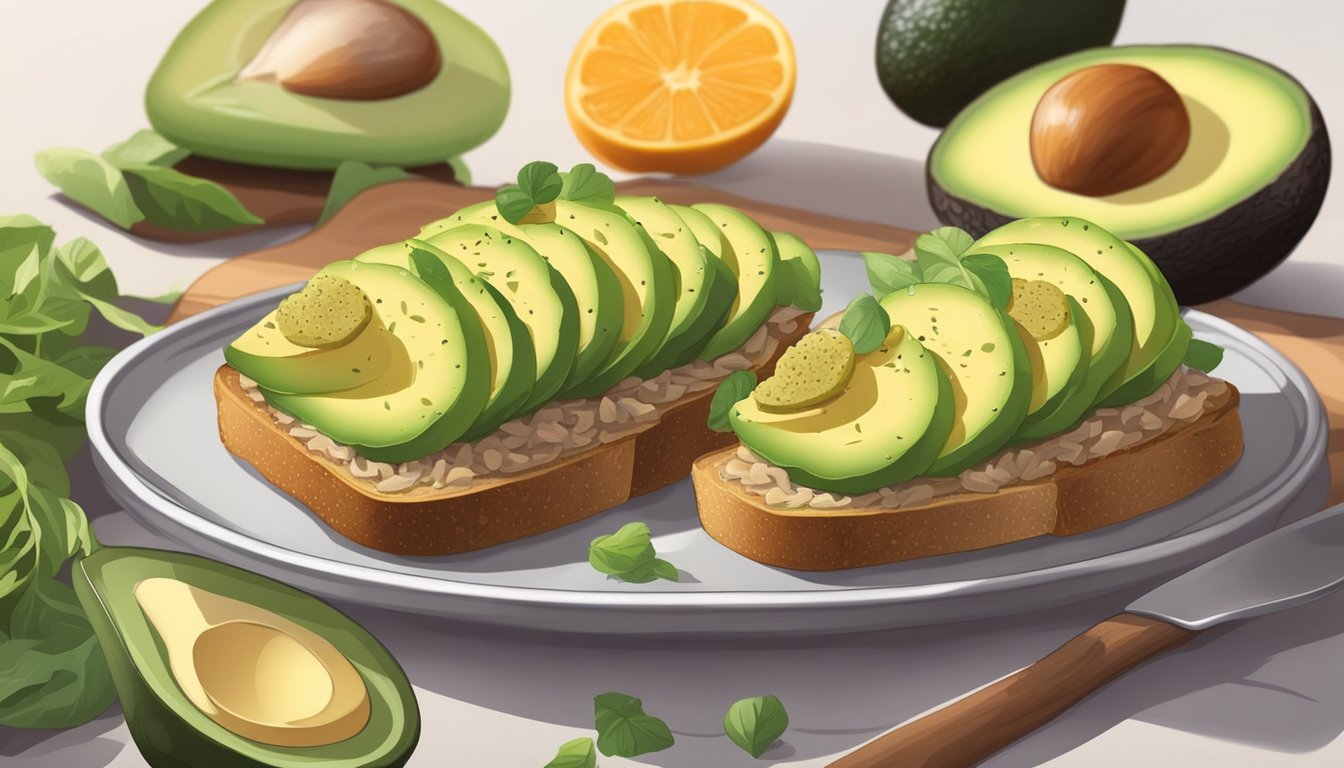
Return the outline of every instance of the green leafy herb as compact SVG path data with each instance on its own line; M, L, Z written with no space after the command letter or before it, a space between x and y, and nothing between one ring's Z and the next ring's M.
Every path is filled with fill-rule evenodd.
M1196 338L1191 340L1183 361L1187 367L1207 373L1212 371L1220 365L1223 359L1225 350L1221 346Z
M780 262L780 272L777 278L778 306L791 305L808 312L814 312L820 309L822 305L821 287L802 260L796 257Z
M70 148L54 148L41 151L36 156L36 163L39 173L73 201L88 208L124 230L145 218L135 201L128 185L120 170L102 157L83 150Z
M730 706L723 720L724 731L733 742L755 758L759 758L786 730L789 724L789 717L783 705L778 698L772 695L741 699Z
M1007 267L1000 257L990 254L974 254L963 258L962 266L978 279L981 291L987 295L996 307L1006 308L1012 299L1012 279Z
M848 304L839 326L839 331L850 339L857 354L866 354L877 349L887 337L891 329L889 315L874 297L865 293L858 296Z
M644 522L633 522L625 525L612 534L599 536L590 543L588 554L590 564L596 570L630 583L647 583L659 578L672 581L679 581L679 574L675 566L664 560L658 559L651 541L651 531Z
M563 186L559 196L563 199L596 207L608 207L614 204L615 196L615 187L610 177L596 170L595 166L588 162L574 166L567 174L562 174Z
M122 170L136 204L150 223L177 231L200 232L217 231L264 224L263 220L247 210L231 192L215 182L187 175L172 168L147 164L127 165Z
M592 738L583 737L569 741L561 745L556 755L544 768L596 768L596 752Z
M594 699L595 722L598 733L597 747L604 755L611 756L631 757L663 750L673 745L675 740L666 724L662 720L644 713L640 699L616 692L598 694Z
M356 161L344 161L335 170L324 208L318 219L318 224L323 222L363 191L378 185L410 178L410 174L396 166L374 166Z
M109 348L84 344L81 338L93 310L117 326L145 334L157 328L117 305L118 287L99 249L81 238L55 248L52 229L27 215L0 217L0 725L15 727L66 727L82 723L104 710L114 697L103 655L69 588L54 578L73 555L91 552L97 545L84 513L70 498L65 463L83 446L85 401L93 378L114 352Z
M915 251L923 282L953 284L979 292L1000 308L1006 307L1012 296L1011 281L1006 266L999 257L988 254L964 255L974 242L969 234L955 227L944 227L917 237Z
M732 432L729 416L732 407L751 393L759 381L753 371L734 371L719 384L711 400L707 423L710 429L719 432Z
M496 193L496 205L501 215L511 223L518 223L536 207L554 201L559 194L563 184L556 165L543 161L534 161L522 167L517 174L517 184L503 187Z
M922 276L916 263L890 254L864 251L863 256L870 285L876 295L880 297L922 282Z
M172 166L186 157L191 152L173 144L156 132L149 129L142 129L125 141L111 147L102 153L103 158L117 168L144 164L162 166Z

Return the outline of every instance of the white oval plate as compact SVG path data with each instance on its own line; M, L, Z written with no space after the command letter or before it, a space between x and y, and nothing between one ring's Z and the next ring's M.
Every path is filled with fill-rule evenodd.
M1242 460L1225 475L1179 503L1122 524L1071 537L1047 537L971 552L840 572L795 572L759 565L712 541L699 527L689 480L549 534L452 557L410 558L383 554L345 540L226 451L218 439L211 381L225 345L295 288L256 295L199 315L129 347L106 366L93 385L88 404L88 423L96 464L113 494L145 525L207 555L269 575L325 597L480 622L562 631L646 634L806 634L929 624L1037 610L1131 588L1186 568L1272 529L1288 518L1319 508L1320 492L1304 488L1324 463L1327 430L1322 405L1303 373L1257 337L1217 318L1192 310L1185 315L1198 336L1224 346L1228 352L1217 373L1242 391L1241 415L1248 442ZM650 525L659 554L681 568L683 580L630 586L607 578L587 565L589 540L635 519ZM862 260L854 253L828 252L824 256L825 314L839 310L856 294L868 289Z

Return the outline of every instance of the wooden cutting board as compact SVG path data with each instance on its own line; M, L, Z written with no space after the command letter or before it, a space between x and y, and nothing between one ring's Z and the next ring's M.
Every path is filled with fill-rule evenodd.
M413 236L423 224L493 196L493 189L452 185L424 178L386 184L364 191L323 224L295 240L235 258L206 271L184 293L168 317L171 323L248 294L306 280L325 264L351 256L374 246ZM1198 307L1256 333L1304 370L1321 395L1329 416L1329 457L1331 484L1329 504L1344 500L1344 320L1261 308L1224 300ZM880 223L856 221L738 197L701 184L663 180L637 180L617 185L622 194L654 195L672 203L721 202L741 208L768 228L793 231L816 249L904 252L912 246L916 231Z

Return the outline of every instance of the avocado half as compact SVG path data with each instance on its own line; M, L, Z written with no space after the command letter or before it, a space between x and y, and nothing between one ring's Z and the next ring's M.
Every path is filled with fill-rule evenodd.
M194 555L144 548L104 547L74 564L73 586L105 653L131 735L148 763L156 767L209 768L328 766L335 768L396 768L405 764L419 740L420 716L413 689L395 659L374 637L338 610L310 595L270 579Z
M244 164L297 169L330 170L349 159L377 165L416 166L443 162L481 144L500 128L509 104L510 84L507 67L499 48L483 30L436 0L378 0L399 6L425 26L438 50L438 69L424 85L388 98L335 98L295 92L275 82L240 77L275 34L294 7L308 0L215 0L182 29L153 74L146 90L146 110L152 126L169 140L201 156Z
M995 86L966 107L947 127L931 149L925 169L929 199L938 219L979 236L1010 221L1024 217L1068 215L1091 220L1140 248L1158 264L1182 304L1197 304L1230 295L1257 280L1286 258L1309 229L1322 205L1330 174L1331 154L1327 131L1316 103L1297 80L1265 62L1227 50L1203 46L1171 45L1090 49L1041 64ZM1061 78L1085 67L1110 63L1132 64L1155 71L1178 91L1191 120L1189 147L1169 171L1138 187L1103 197L1090 197L1053 188L1039 178L1032 163L1028 139L1033 113L1043 93Z

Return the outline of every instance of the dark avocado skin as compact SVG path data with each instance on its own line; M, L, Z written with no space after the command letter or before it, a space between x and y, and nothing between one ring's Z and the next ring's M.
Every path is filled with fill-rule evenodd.
M1135 240L1134 244L1150 256L1162 271L1182 306L1200 304L1224 298L1250 285L1282 262L1294 249L1313 224L1323 203L1331 173L1331 148L1323 116L1309 95L1311 133L1303 150L1270 184L1211 218L1159 236ZM926 164L926 183L931 206L941 223L962 227L976 238L1018 217L1005 215L959 198L939 185ZM1039 216L1067 213L1040 211Z
M1119 25L1125 4L1124 0L890 0L880 20L876 49L877 72L882 86L893 103L910 117L928 126L942 127L977 96L996 83L1031 66L1080 49L1111 44Z

